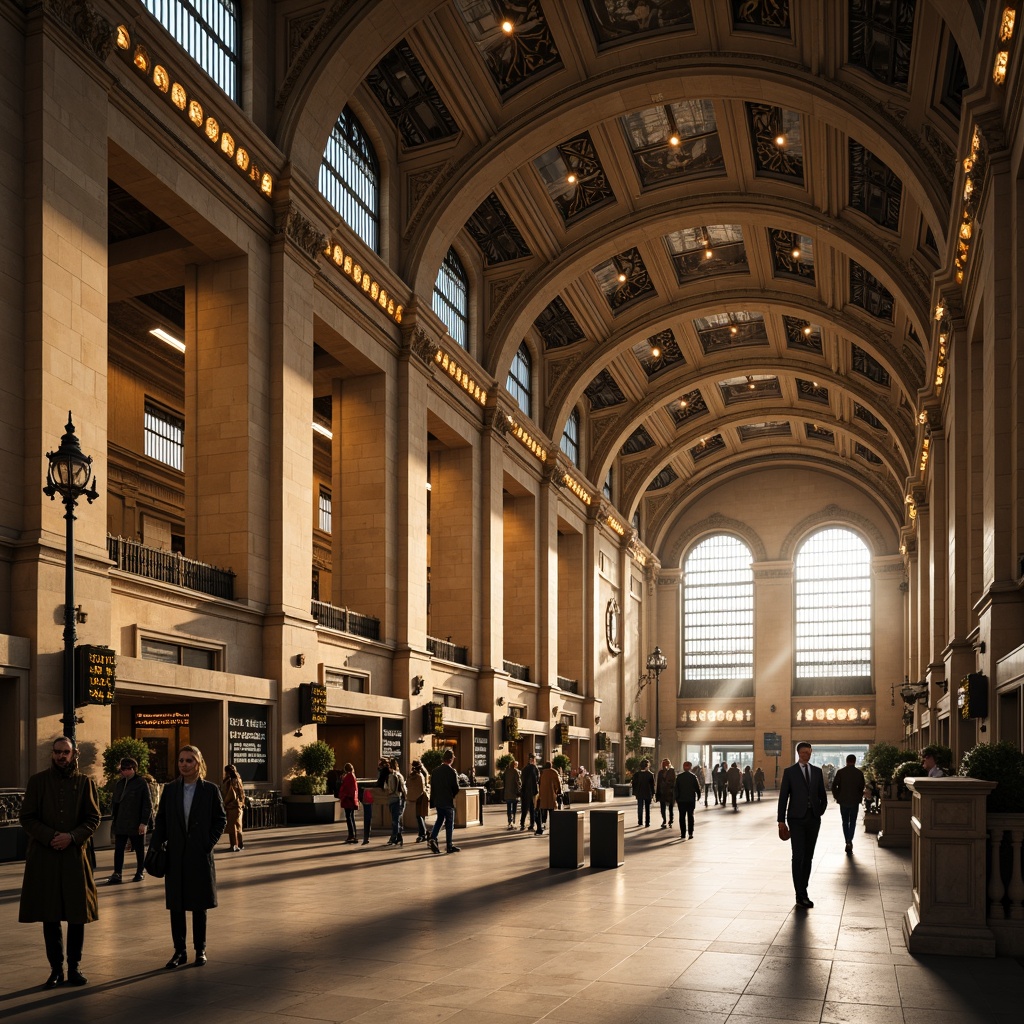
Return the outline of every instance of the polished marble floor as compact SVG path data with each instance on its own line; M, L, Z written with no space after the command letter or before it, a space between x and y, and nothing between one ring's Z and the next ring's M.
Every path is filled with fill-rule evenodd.
M777 840L773 802L698 810L694 840L680 842L675 831L636 828L631 801L619 800L627 824L625 865L613 870L551 870L547 839L506 831L504 808L488 806L485 826L455 833L461 853L434 856L421 844L388 850L382 833L367 847L341 845L344 825L252 832L244 852L217 854L221 906L210 913L209 965L163 970L172 949L160 881L100 888L101 921L86 927L85 988L40 989L47 972L40 926L16 923L21 864L0 864L0 1018L37 1022L59 1021L232 1024L294 1024L301 1021L348 1021L358 1024L523 1024L539 1020L586 1024L767 1024L781 1021L838 1024L1019 1024L1024 996L1024 966L1014 960L909 956L902 941L901 921L910 900L909 852L879 849L872 837L858 835L853 858L845 857L838 810L829 806L811 878L812 911L793 907L788 845ZM100 851L99 877L110 873L112 851Z

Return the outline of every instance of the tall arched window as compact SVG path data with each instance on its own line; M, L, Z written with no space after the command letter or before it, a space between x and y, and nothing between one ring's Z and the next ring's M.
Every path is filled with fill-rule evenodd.
M532 416L531 356L524 341L519 347L510 368L506 384L506 388L521 410L528 416Z
M574 466L579 467L580 461L580 447L579 443L580 429L580 419L578 410L573 409L567 419L560 444L561 451L570 459Z
M862 694L871 692L871 559L867 546L853 530L828 527L810 536L799 549L795 561L795 619L796 639L794 695Z
M450 248L439 270L433 292L432 307L444 323L449 334L461 347L468 349L468 277L454 249Z
M682 696L694 698L753 696L753 576L750 549L735 536L720 534L706 538L693 548L684 563L683 614L683 669Z
M359 237L375 251L379 251L379 192L380 176L377 158L369 139L353 112L346 106L333 128L326 145L319 176L320 191Z
M183 48L228 96L233 101L237 101L238 87L238 7L235 0L143 0L144 7L155 17Z

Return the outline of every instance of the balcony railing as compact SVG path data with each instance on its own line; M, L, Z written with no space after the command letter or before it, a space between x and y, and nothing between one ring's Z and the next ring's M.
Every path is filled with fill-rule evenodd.
M557 686L563 691L579 695L580 691L580 687L579 680L558 676L557 679Z
M345 608L340 608L327 603L314 600L311 604L311 613L318 624L323 627L377 641L380 639L380 619L355 612Z
M503 666L504 670L510 677L519 681L526 682L530 682L530 670L529 666L516 663L508 660L503 660Z
M427 635L427 648L431 657L463 665L469 665L469 655L468 648L454 644L449 640L442 640Z
M146 547L138 541L107 535L108 554L118 569L138 576L171 584L228 600L234 600L234 572L187 558L177 553Z

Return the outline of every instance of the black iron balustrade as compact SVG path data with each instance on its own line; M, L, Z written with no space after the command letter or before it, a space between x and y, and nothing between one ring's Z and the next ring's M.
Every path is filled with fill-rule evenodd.
M427 648L431 657L463 665L469 665L469 655L468 648L454 644L450 639L442 640L427 635Z
M0 825L9 826L20 826L20 816L21 808L24 797L24 790L16 789L5 789L0 792Z
M181 554L148 547L137 541L108 535L107 539L108 555L118 569L138 576L171 584L227 600L234 600L234 580L236 575L233 571L219 568L185 557Z
M560 676L557 676L557 686L563 691L575 694L580 694L580 687L579 680Z
M286 823L286 810L280 793L276 791L253 791L246 794L243 821L243 829L250 830L283 827Z
M530 670L529 666L517 663L507 660L503 660L503 666L504 670L510 677L519 681L526 682L530 682Z
M326 628L376 641L380 640L380 619L352 611L346 608L339 608L328 603L314 600L311 604L311 613L318 624Z

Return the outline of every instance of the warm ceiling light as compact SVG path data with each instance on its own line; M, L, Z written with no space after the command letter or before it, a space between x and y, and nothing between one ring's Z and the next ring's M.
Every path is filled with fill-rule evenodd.
M509 20L507 19L502 21L501 26L502 31L507 35L513 34L514 28L514 24Z
M315 421L312 424L313 431L320 434L328 439L333 439L333 432L328 428Z
M669 144L674 147L679 146L681 141L678 135L672 134L668 140Z
M679 404L681 409L684 409L688 407L688 402L686 398L681 398Z
M1015 17L1015 10L1011 7L1006 7L1003 11L1001 21L999 36L1001 42L1009 42L1012 38L1014 29Z
M570 184L575 184L577 180L577 176L573 173L570 172L567 177L567 182Z
M817 381L815 380L813 381L812 382L812 387L816 389L819 386Z
M944 302L940 301L936 306L934 312L934 320L937 322L942 320L945 314L946 310Z
M791 253L792 258L795 260L799 260L801 256L801 252L799 247L794 247Z
M752 376L748 375L747 377L748 385L748 390L755 390L756 386Z
M776 136L774 140L775 144L779 149L785 146L787 140L784 134L781 133Z
M158 328L151 329L149 333L182 353L186 352L186 347L184 342L170 334L162 328Z
M806 324L803 328L803 332L804 336L809 337L812 333L812 327L810 324Z
M625 283L627 279L627 275L623 272L619 272L617 280L618 279L619 283Z
M730 333L731 335L735 335L738 333L738 329L735 325L731 325L730 328Z
M996 85L1000 85L1004 84L1006 76L1008 60L1008 51L1001 51L997 53L992 73L993 81Z
M653 345L650 350L650 354L651 358L656 360L660 358L662 354L660 347Z

